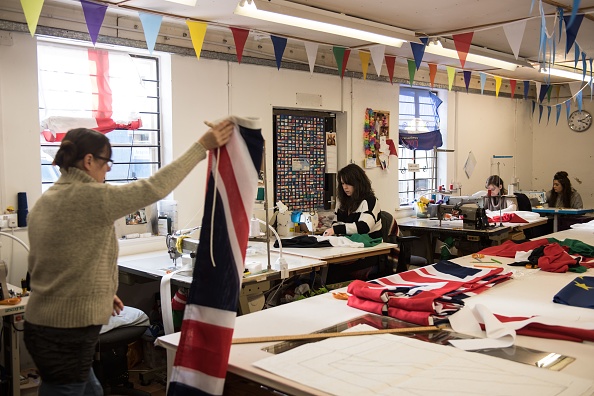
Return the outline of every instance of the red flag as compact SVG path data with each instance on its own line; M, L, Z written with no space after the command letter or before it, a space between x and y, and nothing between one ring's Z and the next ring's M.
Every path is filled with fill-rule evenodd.
M513 79L510 80L510 85L511 97L513 100L515 92L517 80Z
M394 56L392 56L386 55L385 58L386 65L391 83L393 84L393 76L394 72L395 62L396 57Z
M238 61L238 63L241 63L242 55L244 49L245 43L247 39L249 34L249 30L240 28L230 27L230 29L232 32L234 39Z
M454 41L455 47L458 53L459 58L461 63L461 67L464 68L465 63L466 59L471 43L474 31L468 33L460 34L452 36Z

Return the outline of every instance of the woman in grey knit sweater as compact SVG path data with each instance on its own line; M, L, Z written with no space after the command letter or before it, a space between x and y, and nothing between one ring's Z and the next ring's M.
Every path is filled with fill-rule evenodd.
M47 190L35 204L28 216L28 230L30 245L28 268L31 275L31 295L28 302L25 326L25 343L40 373L42 381L38 395L102 395L103 391L93 372L91 365L101 326L108 323L110 315L117 315L125 307L116 294L118 283L117 259L118 247L114 224L115 220L163 198L173 190L198 163L206 157L206 151L219 147L227 143L233 131L233 124L229 121L223 121L210 129L180 157L148 178L124 185L104 184L106 174L111 168L111 144L106 136L93 130L80 128L69 131L64 138L53 162L60 167L61 176L51 188Z

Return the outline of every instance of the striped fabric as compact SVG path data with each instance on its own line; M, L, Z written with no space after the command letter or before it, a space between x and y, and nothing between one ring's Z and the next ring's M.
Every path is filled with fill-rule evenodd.
M209 174L203 220L193 277L182 324L181 336L175 359L167 395L221 395L223 391L234 326L249 233L249 222L257 192L258 175L262 158L263 141L259 119L247 119L231 118L236 125L235 131L229 143L217 154L211 152L209 159ZM214 206L214 222L211 220ZM213 196L216 187L216 202Z

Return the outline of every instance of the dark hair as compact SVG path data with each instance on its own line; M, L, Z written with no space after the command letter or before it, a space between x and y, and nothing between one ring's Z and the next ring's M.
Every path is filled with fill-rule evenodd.
M485 185L487 189L489 185L493 185L497 187L502 186L500 187L501 193L501 195L507 195L507 190L503 181L498 175L492 175L487 178Z
M62 141L59 149L54 158L54 164L59 166L62 169L68 170L71 167L76 167L76 163L88 154L92 154L95 156L99 156L111 158L112 151L109 139L103 134L94 130L83 128L77 128L68 131Z
M568 173L564 171L560 171L554 174L553 180L557 180L561 184L562 188L561 194L562 198L563 206L567 208L571 207L571 203L572 189L571 183L568 177ZM558 197L558 193L552 188L549 195L549 201L546 203L551 207L555 207Z
M337 190L337 197L340 202L341 209L345 210L348 214L355 212L358 207L364 199L374 195L370 180L362 168L355 164L349 164L338 171L337 178L338 183ZM353 194L349 197L344 191L341 185L344 181L345 184L353 185L354 189Z

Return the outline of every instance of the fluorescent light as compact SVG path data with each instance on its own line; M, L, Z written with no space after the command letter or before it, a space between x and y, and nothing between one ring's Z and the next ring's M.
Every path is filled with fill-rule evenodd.
M327 33L394 47L401 47L404 42L413 40L417 41L414 32L398 28L319 9L281 0L241 0L235 10L235 14L271 22Z
M176 3L193 7L196 5L197 0L164 0L174 3Z
M590 77L587 72L584 79L583 73L579 73L567 70L562 69L552 68L547 69L543 68L544 69L540 69L540 73L553 76L581 81L588 82L590 81Z
M469 52L466 58L466 62L476 63L500 69L503 69L511 71L515 71L518 66L518 64L498 59L491 57ZM431 42L425 48L425 52L440 56L456 59L460 59L457 50L443 47L442 43L439 41Z

